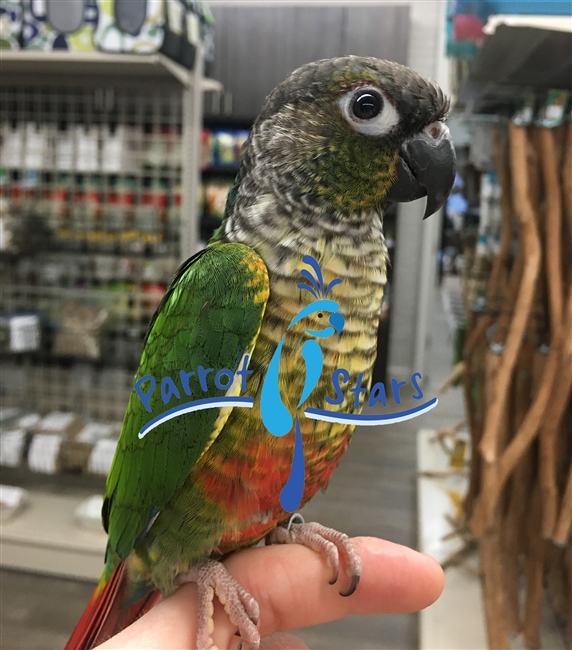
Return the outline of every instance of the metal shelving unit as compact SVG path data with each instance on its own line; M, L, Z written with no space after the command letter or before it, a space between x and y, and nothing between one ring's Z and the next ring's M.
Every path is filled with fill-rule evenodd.
M2 91L0 97L0 122L2 129L2 216L16 224L16 245L0 252L2 308L3 315L34 311L40 320L40 344L36 350L14 351L4 345L1 352L0 394L3 407L19 406L41 412L72 411L90 419L119 420L123 417L148 321L177 265L198 248L199 218L200 139L203 92L220 90L220 83L203 77L203 57L199 46L193 71L186 69L162 55L11 51L1 51ZM103 313L103 324L94 331L90 345L61 345L61 332L71 308L72 319L82 312L85 323ZM14 151L14 143L22 135L21 151ZM33 152L32 142L50 151ZM98 159L89 159L89 145ZM71 333L81 339L82 327Z

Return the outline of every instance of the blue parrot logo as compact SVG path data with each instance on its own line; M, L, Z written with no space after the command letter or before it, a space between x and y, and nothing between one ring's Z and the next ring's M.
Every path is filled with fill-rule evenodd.
M302 277L310 283L301 282L297 287L311 293L315 300L300 310L290 322L273 355L262 385L260 409L263 424L272 435L279 437L287 435L295 423L295 442L291 473L280 495L281 506L290 513L297 510L303 498L305 473L303 447L300 425L300 410L318 383L323 369L323 353L317 339L325 339L342 332L345 322L338 303L328 298L331 289L342 281L336 278L325 287L322 273L318 263L313 257L306 255L301 260L311 267L315 276L304 268L301 272ZM279 377L282 349L288 330L303 319L313 314L318 314L320 318L324 313L330 313L329 326L322 330L305 329L306 333L313 337L305 341L301 350L305 365L305 376L303 389L294 416L285 405L280 394Z

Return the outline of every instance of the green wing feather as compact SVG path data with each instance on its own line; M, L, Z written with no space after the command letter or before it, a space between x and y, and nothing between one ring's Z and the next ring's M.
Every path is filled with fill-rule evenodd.
M189 260L179 269L151 323L135 382L148 375L155 379L156 385L149 399L150 414L135 390L131 395L117 449L107 482L103 513L104 524L109 534L109 547L123 559L129 554L154 515L160 511L186 479L192 467L222 427L220 420L215 424L221 409L214 408L188 413L164 422L140 439L139 431L151 419L171 408L192 400L225 395L227 389L217 389L214 380L217 371L227 369L234 373L240 366L243 355L252 353L260 329L269 293L268 273L263 261L251 248L241 244L223 244L209 247ZM181 398L172 393L166 405L162 397L161 381L170 376ZM214 369L206 375L208 390L203 392L197 373L199 367ZM180 373L196 372L189 379L190 397L185 393ZM151 381L147 380L141 387L144 393L150 390Z

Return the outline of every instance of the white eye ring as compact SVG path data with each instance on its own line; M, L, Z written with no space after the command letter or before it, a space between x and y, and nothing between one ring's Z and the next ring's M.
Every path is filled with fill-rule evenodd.
M372 86L362 86L347 93L338 99L337 102L345 118L353 129L362 134L372 136L380 136L386 134L399 124L399 115L393 105L379 88ZM365 120L355 116L352 109L356 96L360 96L367 92L380 96L383 101L382 108L378 115L371 119Z

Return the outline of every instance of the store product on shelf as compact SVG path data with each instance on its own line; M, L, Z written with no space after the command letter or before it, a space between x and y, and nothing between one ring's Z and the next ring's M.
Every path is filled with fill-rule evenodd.
M117 445L117 439L109 438L98 440L95 444L91 452L88 462L87 471L92 474L107 476L111 467L111 466Z
M20 1L8 0L3 0L0 4L0 49L16 50L20 48L20 38L22 29L23 19L22 3Z
M76 159L75 170L78 172L98 172L100 168L99 144L101 136L99 127L96 125L77 124L73 129L76 142Z
M44 213L55 235L58 248L65 248L71 237L71 232L69 220L69 205L68 201L71 181L69 175L65 174L58 174L54 183L54 187L51 191L51 203L48 209Z
M144 169L170 169L180 167L181 153L181 135L177 127L166 125L153 127L148 134L147 132L144 136L141 162Z
M31 122L24 123L24 157L23 164L25 169L32 170L51 169L53 165L52 154L53 148L51 147L52 141L52 129L50 125Z
M127 52L150 53L159 51L164 37L162 0L149 0L145 2L129 2L125 0L105 0L102 4L98 23L95 35L95 42L99 50L110 52Z
M63 171L73 171L75 168L76 154L76 145L75 134L73 130L65 126L61 126L56 133L55 140L55 169Z
M28 466L30 470L39 473L50 474L54 474L60 470L59 462L59 453L64 437L62 434L38 434L33 436L28 452Z
M166 237L168 248L168 254L173 256L178 255L178 244L180 235L181 221L181 211L182 197L180 187L175 187L172 192L167 214Z
M164 253L165 229L167 218L168 194L166 184L156 181L147 190L142 193L136 215L136 227L137 231L136 240L136 244L138 248L138 252L147 251L152 254L157 252Z
M164 15L163 19L164 35L162 46L160 51L173 60L180 62L183 54L183 49L187 36L185 26L185 18L186 8L182 0L163 0L163 5Z
M92 450L92 444L87 442L80 441L76 439L64 440L60 448L58 462L59 470L63 472L84 472L87 468L90 454Z
M74 511L74 517L79 525L83 528L100 531L103 531L101 513L103 502L103 496L95 495L83 500Z
M216 179L205 182L203 187L205 208L205 214L208 216L218 220L223 220L225 209L228 192L232 186L232 182L222 179Z
M116 423L88 422L76 436L76 441L94 444L99 440L106 438L113 437L117 438L121 429L121 424Z
M28 502L28 493L22 487L4 485L0 485L0 519L3 521L13 517L21 510L23 509Z
M101 177L94 175L83 177L82 182L76 182L76 190L71 208L71 246L74 251L98 250L102 238L101 221Z
M7 426L12 426L17 418L21 417L22 411L19 407L0 407L0 430L5 430Z
M101 152L101 168L103 172L110 173L131 174L136 173L139 169L139 159L142 143L142 134L141 130L129 125L120 124L116 125L109 124L102 129Z
M74 302L64 302L61 309L61 322L55 338L53 353L56 356L69 356L92 360L98 360L101 354L100 345L100 335L101 329L108 316L108 310Z
M0 436L0 466L9 467L19 467L23 459L23 454L26 441L26 431L20 427L2 432Z
M201 141L202 145L201 160L202 166L204 170L214 167L219 167L228 168L232 171L238 169L240 162L241 153L245 142L249 135L249 131L244 129L226 129L228 128L208 129L202 129Z
M23 429L27 432L32 432L41 420L41 416L37 413L29 413L19 418L16 422L16 426Z
M185 37L183 40L180 55L179 62L189 69L193 68L195 61L197 46L200 45L202 32L201 28L202 22L194 7L194 3L188 0L183 0L184 8L184 29ZM211 48L210 40L214 43L209 34L203 34L203 43L205 62L206 67L208 55L210 58Z
M215 56L215 42L214 38L215 28L215 20L208 4L202 0L185 0L188 8L187 16L190 10L194 10L198 16L200 21L200 36L203 46L203 53L206 77L212 75Z
M0 153L2 162L2 166L9 169L14 168L20 168L23 166L24 144L24 124L20 122L12 123L3 122L1 133L1 145Z
M67 412L53 412L42 418L34 428L34 434L29 448L27 460L29 468L33 471L41 473L52 474L62 470L69 462L69 458L61 453L65 441L72 440L84 426L84 422L77 415Z
M196 49L201 37L200 21L193 4L184 0L149 0L145 2L135 2L131 0L105 0L101 5L99 21L95 35L95 41L99 49L110 52L124 52L149 53L160 52L188 68L193 68L195 59ZM212 48L209 47L209 57Z
M24 0L24 19L23 40L25 49L38 50L53 50L92 51L96 49L93 38L95 28L98 23L98 9L96 0L68 0L64 3L53 0Z
M103 233L100 250L107 252L118 252L130 249L128 245L134 238L134 230L133 226L135 206L135 191L133 178L118 176L111 185L107 197L107 203L104 208L103 225Z
M41 337L41 319L39 313L18 313L14 314L3 314L0 318L0 330L2 333L0 336L0 352L20 353L39 350Z
M65 412L55 411L40 419L34 428L34 433L45 434L60 433L67 436L75 436L81 431L85 424L81 418L75 414L70 412Z
M21 41L25 49L36 50L100 51L118 53L136 53L147 54L160 52L191 70L194 65L197 47L202 39L205 47L205 62L210 68L214 59L214 20L205 3L189 0L67 0L63 3L57 0L2 0L0 7L0 49L20 49Z

